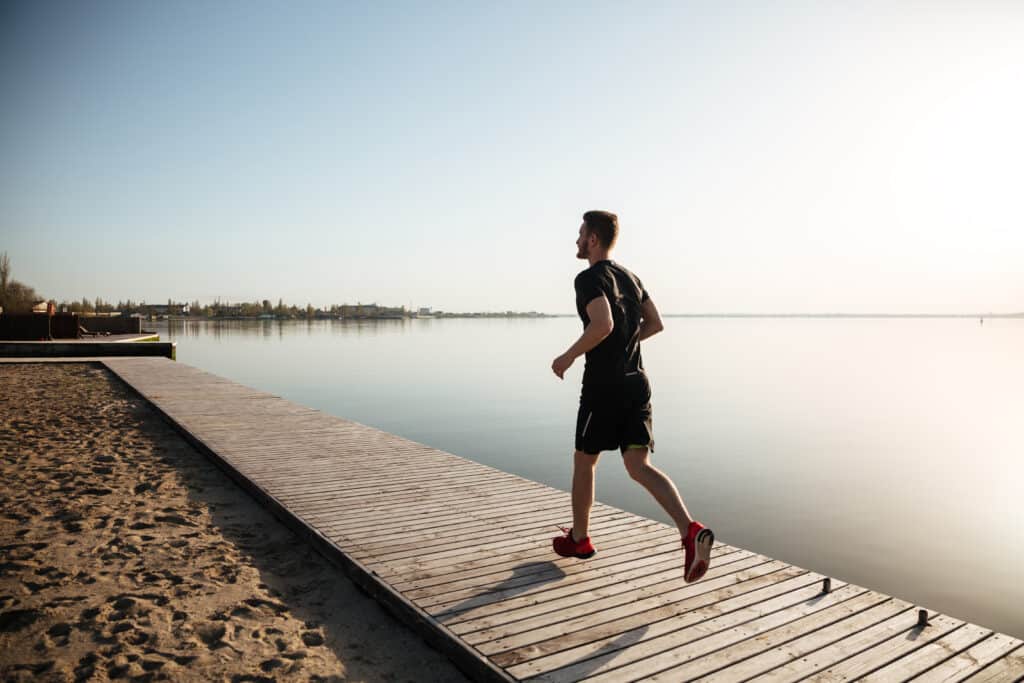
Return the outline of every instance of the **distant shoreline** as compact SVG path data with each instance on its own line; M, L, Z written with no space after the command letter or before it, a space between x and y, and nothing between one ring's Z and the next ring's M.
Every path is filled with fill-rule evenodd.
M789 319L793 318L816 319L1024 319L1024 313L964 313L942 314L914 313L669 313L661 316L665 318L775 318ZM383 316L351 317L317 317L313 318L291 317L258 317L247 316L201 317L177 316L164 318L164 320L179 322L253 321L283 321L328 320L335 321L398 320L417 319L421 320L438 319L500 319L576 318L576 314L572 313L549 314L545 313L445 313L426 316L389 317Z

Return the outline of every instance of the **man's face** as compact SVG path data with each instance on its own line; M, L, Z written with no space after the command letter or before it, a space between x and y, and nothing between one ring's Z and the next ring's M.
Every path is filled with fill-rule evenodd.
M577 250L576 258L585 260L589 259L590 245L590 235L584 223L580 226L578 238L576 242Z

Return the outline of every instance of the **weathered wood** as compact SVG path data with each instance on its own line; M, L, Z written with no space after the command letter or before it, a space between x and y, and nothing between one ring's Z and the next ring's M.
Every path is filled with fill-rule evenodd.
M501 629L500 635L516 632L566 619L570 614L574 616L580 612L587 613L595 605L617 605L658 594L677 588L682 581L678 575L671 572L663 572L650 580L618 590L614 587L589 591L561 600L548 600L515 612L473 617L463 622L450 623L449 627L453 632L463 635L487 629ZM746 551L735 551L726 557L734 561L716 562L704 577L709 580L736 572L769 560Z
M549 557L553 555L550 550L550 541L538 538L531 540L515 540L508 542L495 541L478 546L478 553L448 553L441 556L402 558L383 563L379 571L385 576L398 576L427 568L436 569L463 566L468 562L484 562L506 556L513 556L523 552L547 552ZM638 532L655 527L656 523L633 519L627 517L608 521L600 520L592 524L592 533L613 528L619 530L629 529ZM467 556L476 558L467 561Z
M955 681L973 680L979 682L998 673L1010 673L1016 666L1020 669L1019 674L1024 676L1024 643L1016 638L997 633L948 659L915 679L915 683L951 683ZM1005 680L1013 680L1013 676L1007 675ZM996 677L991 680L1000 680Z
M455 612L438 616L453 632L463 636L484 629L493 629L500 635L508 635L531 627L522 625L552 624L573 614L573 608L582 605L585 609L592 602L613 598L636 599L665 591L678 576L678 571L669 568L656 573L638 576L627 581L610 581L606 579L586 582L586 591L570 584L554 588L540 598L524 599L512 598L501 603L486 604L469 611Z
M826 679L851 680L862 676L881 666L895 661L901 657L945 636L962 626L965 622L943 615L937 615L931 619L925 628L911 628L873 647L821 671L819 675Z
M561 637L555 636L495 655L493 659L504 667L546 657L545 662L534 665L537 669L557 663L580 659L593 653L610 651L608 645L624 633L634 633L639 636L637 640L679 630L686 625L705 621L714 616L756 605L797 590L805 590L819 578L799 570L787 571L761 575L748 591L734 595L728 587L643 611L628 613L624 609L616 610L622 617L608 620L609 614L596 615L603 620L591 626L567 632ZM572 650L571 654L564 654L559 659L552 655ZM477 648L488 654L489 648Z
M498 654L526 647L538 647L546 641L565 638L558 646L567 648L590 641L592 634L586 630L608 623L665 608L672 614L681 613L697 607L719 602L726 598L753 592L766 586L774 586L787 579L806 574L806 570L775 561L766 561L762 556L750 555L736 562L729 563L730 572L707 577L700 585L700 593L688 586L671 589L672 584L666 584L664 592L645 591L642 595L626 594L595 600L574 611L572 615L543 615L460 634L485 654ZM527 657L516 657L520 661L525 661ZM772 575L781 572L785 575Z
M542 564L541 559L551 559L546 550L541 554L540 550L534 558L520 558L504 563L490 563L478 569L459 570L440 576L413 576L408 579L394 582L395 587L409 594L419 590L432 591L442 591L472 585L489 585L510 575L528 572L535 566ZM601 549L597 556L587 562L561 566L560 570L568 575L576 572L586 565L601 563L599 566L615 563L634 553L645 554L659 552L659 541L676 537L676 531L656 527L649 531L639 534L625 532L617 535L611 534L602 534ZM522 559L535 560L523 563Z
M897 600L906 609L895 616L877 623L819 649L801 658L762 674L761 679L768 681L798 681L811 674L818 676L824 670L840 664L846 660L857 656L895 637L921 637L917 625L917 611L911 604ZM887 663L884 659L878 663Z
M830 592L822 592L823 575L722 543L714 546L710 571L698 584L683 582L680 537L676 529L602 504L594 506L591 529L599 554L587 561L557 557L550 548L557 524L571 520L570 494L363 425L325 414L183 365L155 358L120 358L101 361L143 397L197 448L396 615L449 657L474 680L619 681L656 680L798 680L803 678L893 680L920 675L919 680L1010 680L1024 673L1022 641L934 613L926 629L915 627L917 610L912 604L832 578Z
M743 641L761 632L811 613L822 610L849 597L848 592L863 590L853 586L821 595L819 585L811 585L758 603L721 614L712 606L699 609L684 618L659 622L614 635L578 648L509 668L509 672L518 677L540 674L540 681L575 681L586 675L602 681L640 680L708 653Z
M906 611L906 606L874 591L866 591L821 612L804 617L733 646L690 662L679 672L679 680L713 680L724 673L738 681L753 678L769 670L796 660L850 634ZM667 680L673 676L673 669L659 675Z
M989 629L966 623L962 628L957 629L950 633L889 664L882 666L865 676L862 680L878 683L895 680L905 680L924 672L993 635Z

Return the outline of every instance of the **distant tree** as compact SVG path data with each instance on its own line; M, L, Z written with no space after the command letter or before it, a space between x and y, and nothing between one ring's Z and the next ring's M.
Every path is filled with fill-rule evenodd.
M0 256L0 304L6 299L7 288L10 275L10 258L5 250Z
M2 299L0 299L0 307L6 313L26 313L31 312L32 307L35 302L40 300L39 296L33 288L13 279L8 281Z
M267 299L262 299L262 309L263 313L267 313L268 314L272 312L272 306L271 302Z
M11 278L11 265L9 256L5 250L0 256L0 309L7 313L25 313L30 312L34 303L42 299L32 287Z
M250 303L246 302L246 303L241 304L241 315L248 317L253 317L258 316L262 312L262 308L261 304L254 302Z
M307 303L307 306L305 312L307 319L313 319L315 312L315 310L311 303Z

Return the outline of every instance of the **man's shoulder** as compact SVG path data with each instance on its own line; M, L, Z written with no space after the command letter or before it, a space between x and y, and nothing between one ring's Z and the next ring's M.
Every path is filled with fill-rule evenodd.
M598 273L596 269L599 264L595 264L579 272L576 276L574 280L575 283L587 282L592 280L593 278L597 277Z
M637 280L639 279L634 272L630 270L618 262L610 261L608 263L609 267L619 271L624 274L633 279Z

